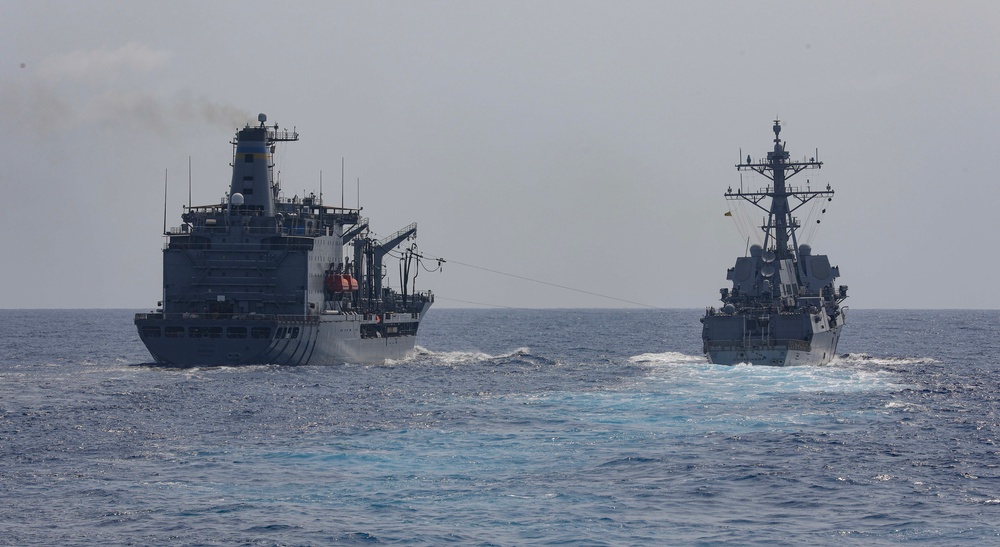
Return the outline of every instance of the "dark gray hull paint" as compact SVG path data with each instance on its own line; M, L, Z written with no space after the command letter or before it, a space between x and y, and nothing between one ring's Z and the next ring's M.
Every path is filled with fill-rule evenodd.
M792 341L769 341L765 340L743 344L739 342L728 343L717 341L710 347L706 347L705 353L711 363L723 365L753 364L757 365L782 366L824 365L829 363L836 354L836 350L840 335L841 326L830 331L816 334L810 342Z
M414 326L412 334L398 334L408 324L418 323L431 304L427 303L423 312L402 315L396 314L388 320L356 314L326 314L295 319L268 320L246 319L185 319L181 321L162 318L162 314L139 314L135 320L141 337L156 362L174 366L222 366L272 364L283 365L325 365L349 363L383 363L389 360L402 360L413 354L416 335ZM244 327L248 333L253 329L267 329L271 334L266 338L229 338L229 332ZM192 329L204 329L217 328L216 336L191 336ZM377 336L361 337L362 325L380 328ZM164 335L168 326L181 335L170 337ZM159 332L157 336L149 336L149 332Z

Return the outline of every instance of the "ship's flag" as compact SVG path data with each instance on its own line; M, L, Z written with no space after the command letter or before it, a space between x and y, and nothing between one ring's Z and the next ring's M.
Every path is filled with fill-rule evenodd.
M733 216L731 211L728 211L723 215L729 217Z

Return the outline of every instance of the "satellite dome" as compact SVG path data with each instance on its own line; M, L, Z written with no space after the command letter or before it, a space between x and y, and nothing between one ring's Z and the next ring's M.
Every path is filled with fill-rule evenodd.
M235 206L240 206L244 204L244 198L243 194L239 193L234 193L231 197L230 203Z
M258 121L263 124L265 121L266 123L267 118L266 114L262 113L261 113L259 114L258 115Z
M756 257L760 255L762 251L762 247L757 244L755 244L750 247L750 255Z
M803 256L809 256L811 253L811 246L807 244L802 244L799 248L799 254Z

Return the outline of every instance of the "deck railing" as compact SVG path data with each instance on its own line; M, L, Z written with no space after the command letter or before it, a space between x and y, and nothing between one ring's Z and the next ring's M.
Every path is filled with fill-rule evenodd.
M216 314L206 313L202 314L192 313L172 313L150 312L148 313L136 313L135 320L182 320L186 321L201 320L219 320L276 321L284 323L304 323L311 324L318 323L319 319L317 315L280 314Z

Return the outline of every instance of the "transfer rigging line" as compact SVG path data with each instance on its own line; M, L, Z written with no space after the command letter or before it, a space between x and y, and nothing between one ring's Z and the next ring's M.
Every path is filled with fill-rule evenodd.
M464 300L445 297L435 294L435 300L443 300L481 306L493 307L498 308L502 308L514 310L525 309L511 306L502 305L471 301Z
M548 282L500 271L493 269L452 260L434 259L443 262L456 264L497 274L545 285L598 297L613 300L647 308L660 309L659 307L602 294Z

